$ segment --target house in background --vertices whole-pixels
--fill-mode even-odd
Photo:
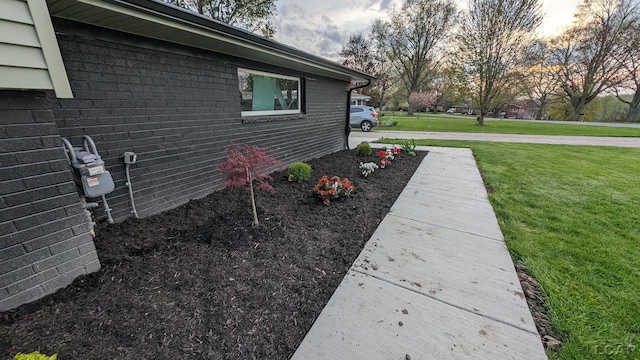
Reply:
[[[84,135],[91,136],[115,184],[115,190],[106,196],[115,222],[132,217],[123,153],[136,153],[138,161],[130,167],[131,182],[138,215],[145,217],[170,209],[223,188],[223,179],[214,166],[225,158],[224,146],[234,142],[281,149],[275,156],[288,164],[315,158],[346,148],[350,82],[366,82],[373,77],[338,64],[193,13],[152,0],[4,0],[0,22],[0,312],[42,297],[70,284],[76,277],[99,270],[100,262],[92,238],[92,222],[85,214],[61,140],[62,136],[75,145],[81,144]],[[96,220],[105,221],[102,209],[91,209]]]
[[[351,96],[351,105],[366,105],[367,102],[371,100],[371,97],[363,94],[356,93],[352,93]]]

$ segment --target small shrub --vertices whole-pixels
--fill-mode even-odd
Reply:
[[[393,127],[397,126],[397,120],[390,119],[386,119],[382,121],[380,121],[379,125],[382,127]]]
[[[408,139],[403,139],[402,141],[401,139],[401,144],[402,150],[411,156],[416,156],[416,144],[414,139],[406,140]]]
[[[53,356],[48,356],[40,353],[37,351],[27,354],[21,353],[17,353],[13,358],[13,360],[57,360],[57,354],[51,355]]]
[[[378,165],[373,162],[364,163],[360,162],[360,164],[359,168],[362,172],[363,177],[368,177],[374,170],[379,168]]]
[[[333,200],[343,199],[349,197],[351,193],[355,188],[347,178],[342,179],[337,176],[330,177],[322,176],[313,190],[323,201],[324,205],[329,205],[330,201]]]
[[[363,142],[357,145],[357,154],[360,156],[370,156],[372,153],[373,152],[371,147],[368,142]]]
[[[311,176],[312,169],[310,165],[306,163],[302,162],[295,162],[287,168],[288,177],[289,181],[295,181],[299,182],[308,180]]]

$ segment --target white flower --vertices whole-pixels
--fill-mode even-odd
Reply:
[[[362,170],[362,174],[364,177],[368,177],[374,170],[379,168],[377,164],[373,163],[374,162],[364,163],[360,162],[359,170],[360,169]]]

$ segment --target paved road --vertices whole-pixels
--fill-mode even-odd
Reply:
[[[441,140],[458,140],[481,141],[503,142],[526,143],[553,144],[609,146],[640,148],[640,138],[614,137],[574,136],[540,135],[504,134],[478,133],[433,132],[396,131],[383,130],[378,128],[370,132],[352,131],[350,135],[350,144],[356,144],[362,141],[370,141],[382,138],[434,139]]]
[[[546,120],[517,119],[513,119],[505,118],[507,119],[493,118],[485,118],[484,121],[486,122],[490,122],[507,121],[543,123],[547,123],[565,125],[590,126],[617,127],[640,128],[640,123],[632,123],[600,122],[586,122],[568,121]],[[438,114],[434,116],[441,116],[444,118],[475,119],[475,116],[459,115],[450,115]],[[389,114],[389,117],[393,117],[394,115]]]
[[[602,122],[581,122],[567,121],[545,120],[538,120],[516,119],[503,119],[485,118],[485,121],[515,121],[524,122],[547,123],[565,125],[591,126],[617,127],[640,128],[640,123],[624,123]]]

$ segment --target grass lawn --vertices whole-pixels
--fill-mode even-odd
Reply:
[[[458,116],[436,115],[420,115],[420,117],[396,116],[390,114],[380,118],[382,121],[392,119],[399,123],[394,127],[380,127],[373,130],[429,131],[434,132],[461,132],[484,133],[521,134],[546,135],[600,136],[633,137],[640,137],[640,128],[626,128],[569,124],[565,125],[549,123],[502,120],[495,120],[485,121],[485,126],[478,126],[475,117],[462,118]]]
[[[551,319],[563,341],[562,347],[556,352],[549,353],[550,359],[640,359],[640,180],[640,149],[576,146],[424,140],[416,143],[422,145],[470,147],[486,180],[495,190],[489,197],[497,216],[508,247],[514,259],[522,261],[539,281],[547,298]]]

